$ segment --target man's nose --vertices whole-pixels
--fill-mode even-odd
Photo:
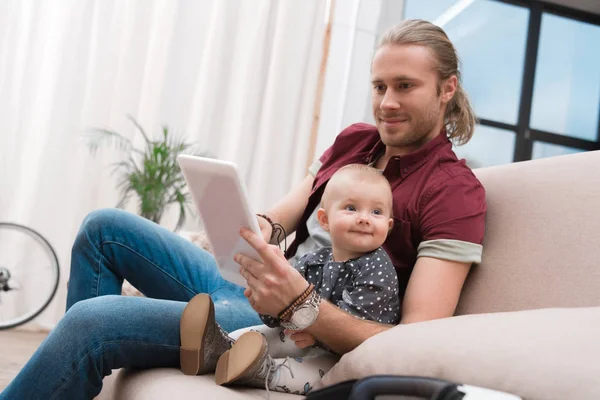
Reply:
[[[380,109],[385,111],[386,110],[395,110],[400,108],[400,104],[398,100],[397,100],[393,91],[392,90],[388,90],[384,95],[380,104]]]

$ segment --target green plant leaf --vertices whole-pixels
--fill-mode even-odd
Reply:
[[[132,115],[128,114],[127,117],[136,127],[138,130],[142,135],[147,145],[150,146],[151,141],[150,141],[148,136],[144,130],[143,128]]]
[[[114,147],[118,150],[126,152],[132,151],[133,147],[131,141],[116,132],[104,129],[91,129],[83,138],[86,142],[91,154],[95,155],[99,147],[106,143]]]
[[[207,157],[208,153],[199,151],[196,142],[188,142],[178,135],[174,135],[167,126],[162,126],[162,134],[159,140],[150,140],[143,128],[132,116],[127,116],[144,138],[146,145],[143,151],[134,148],[130,140],[116,132],[106,129],[94,129],[96,137],[90,141],[90,150],[96,151],[101,144],[110,144],[128,153],[124,159],[111,164],[111,176],[117,176],[116,186],[121,196],[116,207],[125,207],[134,195],[137,200],[137,211],[141,216],[158,223],[167,207],[172,204],[177,205],[179,213],[176,230],[182,226],[187,216],[195,213],[195,208],[190,207],[191,197],[187,189],[186,184],[177,161],[177,156],[182,153]]]

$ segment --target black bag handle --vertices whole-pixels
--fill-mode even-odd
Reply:
[[[308,394],[307,400],[374,400],[376,396],[387,395],[400,395],[418,397],[430,400],[458,400],[462,399],[464,395],[456,389],[458,384],[438,379],[412,376],[380,375],[376,375],[357,380],[350,380],[339,383]]]
[[[430,378],[410,376],[377,375],[365,378],[355,383],[351,392],[349,400],[374,400],[377,395],[400,395],[416,397],[433,400],[446,400],[446,395],[451,389],[455,389],[457,384],[434,378]]]

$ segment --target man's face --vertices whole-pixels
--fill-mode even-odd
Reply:
[[[372,64],[372,102],[374,118],[383,143],[388,147],[405,148],[412,151],[438,135],[441,128],[445,103],[444,99],[438,92],[438,77],[434,67],[434,58],[426,47],[414,45],[385,45],[376,52]]]

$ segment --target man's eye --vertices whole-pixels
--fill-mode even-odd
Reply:
[[[399,89],[405,89],[403,90],[410,89],[413,85],[409,83],[408,83],[402,83],[398,85]]]
[[[378,209],[374,209],[372,213],[375,215],[382,215],[382,211]]]
[[[380,92],[385,92],[386,88],[384,85],[374,85],[374,90],[377,92],[382,93]]]
[[[345,208],[345,210],[350,211],[356,211],[356,208],[352,205],[347,205]]]

